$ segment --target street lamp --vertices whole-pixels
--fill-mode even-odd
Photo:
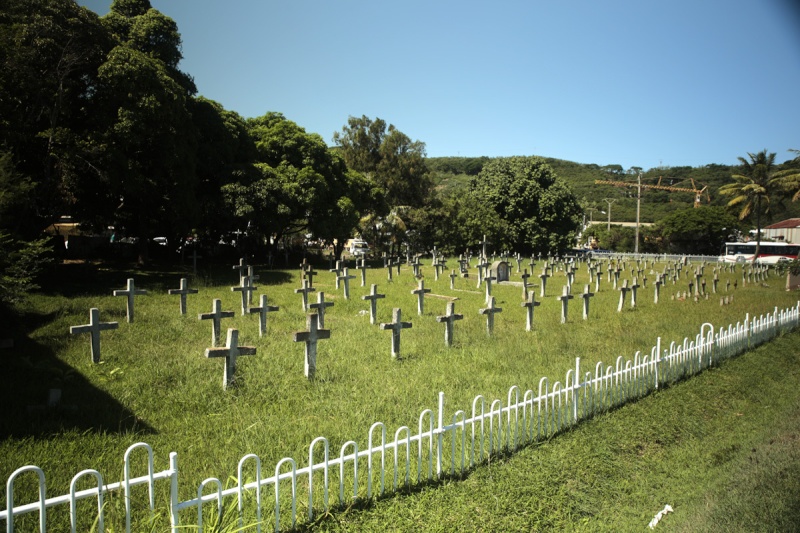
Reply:
[[[611,207],[617,200],[618,199],[613,199],[605,198],[604,200],[608,205],[608,220],[607,231],[610,231],[611,219]]]

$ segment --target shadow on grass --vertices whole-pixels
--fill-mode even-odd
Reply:
[[[0,420],[0,438],[46,437],[68,429],[93,432],[152,434],[155,430],[105,392],[92,385],[79,373],[56,357],[52,349],[29,338],[27,332],[54,319],[53,315],[29,313],[12,317],[9,321],[19,333],[15,336],[13,346],[0,351],[4,369],[0,381],[0,405],[4,406]]]

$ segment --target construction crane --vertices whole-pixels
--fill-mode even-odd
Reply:
[[[629,182],[605,180],[595,180],[595,184],[601,184],[610,185],[618,187],[634,187],[642,189],[648,189],[663,190],[671,192],[686,192],[694,194],[694,208],[699,207],[702,200],[703,193],[705,193],[707,203],[711,203],[707,185],[703,186],[702,189],[698,189],[697,185],[691,177],[690,180],[693,188],[683,187],[678,187],[663,185],[661,183],[663,178],[659,176],[657,184],[642,184],[639,182]]]
[[[693,179],[690,178],[692,185],[692,189],[680,187],[661,185],[662,178],[660,176],[657,184],[642,184],[642,174],[638,173],[637,182],[629,182],[605,180],[595,180],[595,184],[601,184],[610,185],[618,187],[633,187],[637,188],[637,205],[636,216],[635,247],[634,253],[638,253],[639,245],[640,209],[641,203],[642,189],[649,189],[664,190],[672,192],[690,192],[695,195],[694,208],[699,207],[703,192],[705,192],[710,204],[710,197],[707,191],[707,185],[699,190]]]

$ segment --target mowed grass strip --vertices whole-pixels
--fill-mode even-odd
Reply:
[[[644,531],[657,512],[668,504],[674,509],[655,528],[660,531],[713,532],[796,531],[800,516],[800,333],[792,333],[688,380],[583,423],[565,433],[474,469],[462,479],[451,479],[373,503],[369,508],[343,512],[322,519],[315,525],[321,531]]]
[[[388,283],[385,269],[370,269],[366,288],[354,280],[349,301],[335,287],[334,275],[320,266],[313,286],[335,304],[325,316],[331,339],[319,342],[317,380],[309,383],[303,376],[303,345],[292,341],[292,333],[306,329],[306,318],[294,289],[300,287],[299,270],[260,270],[254,303],[262,293],[281,310],[269,315],[267,336],[259,337],[255,315],[241,316],[236,272],[224,267],[189,280],[200,293],[189,297],[187,316],[178,315],[178,297],[166,295],[186,273],[179,271],[130,271],[100,268],[78,277],[68,272],[19,308],[17,347],[8,360],[2,394],[4,406],[0,452],[0,474],[5,477],[24,464],[37,464],[47,474],[49,495],[67,493],[71,477],[82,468],[100,469],[108,482],[122,479],[122,454],[133,442],[146,441],[154,447],[157,471],[166,469],[170,450],[179,453],[181,497],[192,498],[200,481],[213,475],[228,483],[242,455],[258,453],[266,473],[284,456],[305,464],[310,442],[319,435],[328,438],[334,455],[346,441],[355,440],[365,449],[368,429],[375,421],[385,422],[389,436],[401,425],[415,428],[421,411],[436,408],[437,392],[446,392],[446,420],[457,409],[468,410],[477,395],[505,400],[510,386],[537,390],[540,377],[561,381],[579,356],[586,371],[600,361],[612,366],[619,355],[631,359],[637,350],[649,350],[659,336],[665,344],[696,336],[703,321],[722,326],[797,303],[797,294],[784,292],[780,277],[742,287],[741,272],[720,274],[722,288],[728,279],[738,281],[734,304],[719,306],[719,294],[698,302],[670,299],[673,294],[688,289],[688,277],[662,287],[661,304],[653,304],[652,284],[640,290],[638,308],[616,313],[619,296],[604,275],[600,290],[592,300],[589,320],[582,321],[579,299],[571,301],[568,324],[560,324],[560,303],[555,299],[566,279],[560,272],[548,281],[548,294],[536,310],[534,330],[526,333],[520,286],[496,285],[493,292],[503,312],[496,316],[494,336],[489,337],[480,310],[486,299],[475,278],[457,279],[453,291],[446,276],[435,282],[430,267],[423,267],[428,295],[423,316],[417,316],[414,290],[418,283],[407,266]],[[222,391],[222,360],[202,357],[211,340],[210,322],[197,320],[198,313],[209,312],[215,298],[236,315],[221,326],[240,329],[240,344],[256,346],[258,354],[239,359],[236,386]],[[378,322],[391,322],[392,307],[400,307],[413,328],[403,331],[400,360],[390,359],[390,333],[369,324],[368,305],[359,297],[369,293],[371,282],[387,297],[378,303]],[[87,336],[69,336],[70,325],[86,323],[90,306],[100,308],[102,321],[119,320],[119,329],[102,333],[102,364],[91,364]],[[125,300],[110,295],[131,277],[150,294],[136,298],[136,322],[125,323]],[[444,347],[444,326],[434,319],[445,312],[446,298],[456,296],[456,311],[466,317],[455,325],[454,347]],[[62,388],[62,407],[55,410],[29,410],[45,403],[48,388]],[[20,482],[16,501],[32,501],[35,493],[31,483]],[[589,282],[584,265],[578,271],[575,288]],[[145,474],[142,455],[135,457],[134,475]],[[158,499],[166,502],[163,484]],[[359,482],[361,497],[366,483]]]

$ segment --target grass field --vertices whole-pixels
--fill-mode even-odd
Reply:
[[[697,302],[670,298],[688,287],[688,278],[662,287],[660,304],[653,304],[653,266],[647,268],[650,284],[639,291],[638,307],[616,312],[619,295],[603,275],[600,290],[592,300],[589,321],[581,320],[580,298],[571,301],[568,324],[560,324],[561,304],[556,299],[566,278],[562,272],[549,279],[547,296],[536,310],[534,330],[526,333],[520,286],[496,285],[493,292],[503,312],[496,316],[494,335],[486,334],[483,289],[476,289],[476,278],[456,279],[454,291],[446,275],[435,282],[431,266],[423,267],[428,295],[423,316],[416,315],[415,279],[407,266],[388,283],[385,268],[369,270],[366,288],[352,280],[350,301],[335,287],[333,274],[320,267],[314,286],[336,304],[325,314],[331,338],[319,343],[316,380],[309,382],[303,375],[303,345],[292,341],[292,333],[305,329],[306,317],[295,289],[300,286],[299,270],[259,270],[258,291],[281,309],[269,315],[268,334],[259,339],[256,317],[240,315],[236,272],[227,267],[209,271],[189,282],[200,294],[190,296],[187,316],[178,315],[178,297],[166,295],[186,273],[160,270],[139,271],[73,264],[18,309],[16,348],[8,354],[2,398],[5,407],[0,430],[0,474],[7,476],[20,465],[37,464],[47,473],[48,495],[65,494],[72,476],[83,468],[96,468],[111,482],[121,478],[121,458],[127,446],[143,440],[155,448],[157,470],[165,470],[169,451],[179,453],[182,490],[190,497],[201,480],[213,476],[225,480],[236,474],[236,462],[246,453],[257,453],[268,470],[283,457],[303,458],[313,438],[325,435],[336,450],[349,439],[364,443],[371,423],[381,421],[389,428],[415,424],[421,410],[436,407],[437,392],[446,392],[448,412],[468,408],[476,395],[503,399],[511,385],[534,390],[542,376],[560,380],[579,356],[587,369],[651,347],[659,336],[665,344],[695,335],[704,321],[721,327],[758,314],[797,304],[797,294],[785,292],[780,277],[742,287],[741,272],[720,272],[719,293]],[[797,467],[791,446],[774,446],[767,441],[789,442],[797,429],[797,393],[781,394],[744,428],[731,429],[729,405],[741,405],[734,422],[744,422],[766,394],[761,374],[774,367],[788,391],[796,390],[797,335],[782,338],[781,367],[766,357],[740,369],[753,355],[595,419],[549,441],[470,472],[467,478],[414,488],[412,495],[388,497],[359,512],[339,511],[317,523],[319,528],[429,530],[476,529],[635,529],[643,526],[668,502],[677,510],[663,522],[682,525],[687,507],[713,531],[719,508],[698,506],[694,498],[666,500],[644,482],[643,468],[653,468],[668,483],[713,501],[732,494],[731,465],[749,478],[774,475]],[[202,357],[211,337],[209,322],[196,320],[198,313],[210,311],[214,297],[237,316],[222,323],[240,330],[240,343],[257,347],[257,355],[239,359],[235,387],[222,390],[222,361]],[[390,333],[370,324],[363,300],[373,282],[386,297],[378,303],[379,322],[389,322],[395,306],[414,327],[403,331],[400,359],[390,358]],[[102,363],[91,364],[87,336],[69,336],[69,326],[87,323],[89,307],[99,307],[102,321],[119,320],[119,329],[102,333]],[[110,296],[131,277],[150,294],[136,298],[136,322],[126,324],[124,298]],[[456,323],[454,347],[444,347],[444,326],[435,320],[452,296],[465,319]],[[707,432],[716,443],[752,442],[720,453],[723,477],[715,478],[703,444]],[[702,401],[709,384],[680,398],[704,381],[725,375],[730,402]],[[772,457],[777,471],[747,468],[748,448]],[[40,409],[52,387],[63,391],[60,409]],[[32,483],[19,482],[16,501],[33,501]],[[580,293],[588,278],[585,266],[579,270],[573,293]],[[690,470],[676,481],[668,475],[684,462]],[[718,304],[723,294],[735,296],[730,306]],[[527,495],[513,496],[515,486],[527,487]],[[703,484],[692,480],[691,472],[701,472]],[[727,279],[740,285],[725,292]],[[743,490],[740,499],[752,498],[752,491]],[[611,518],[591,508],[611,510]],[[712,265],[706,266],[709,292]]]

